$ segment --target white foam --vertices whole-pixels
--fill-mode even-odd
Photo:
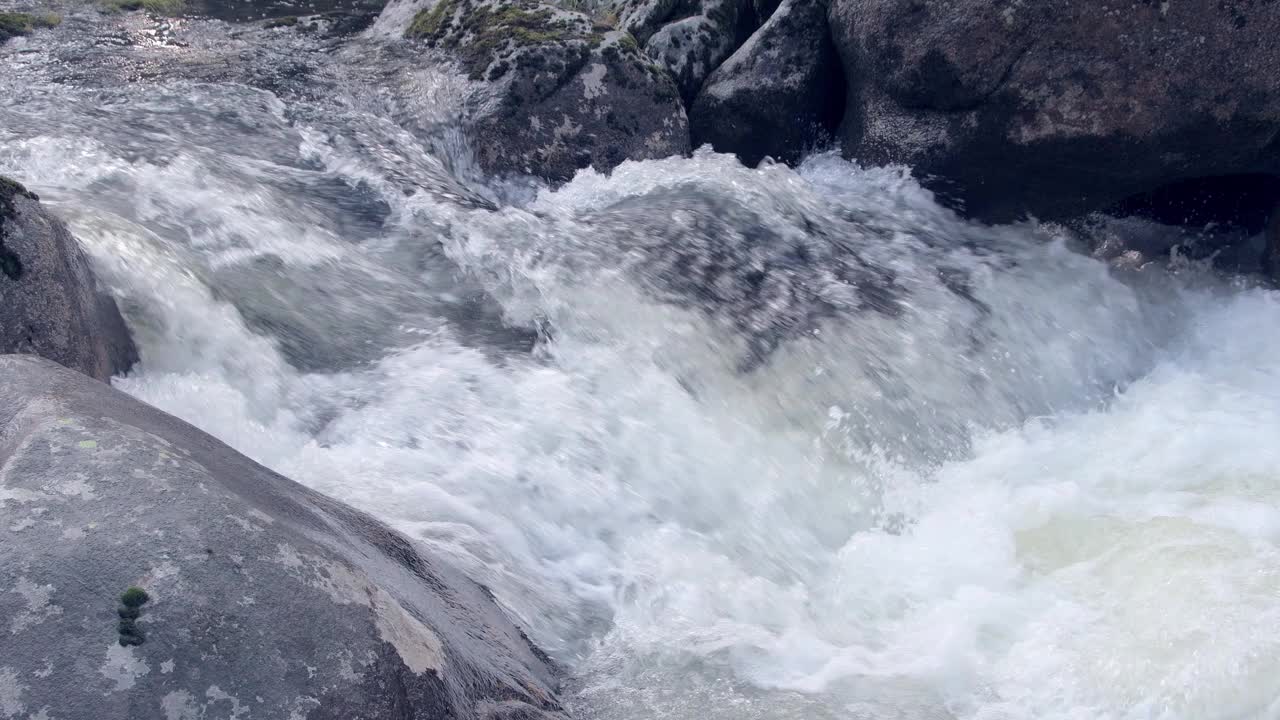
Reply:
[[[18,170],[63,209],[135,322],[145,362],[119,387],[201,426],[289,476],[372,512],[454,560],[488,586],[572,672],[573,703],[580,717],[635,718],[1276,718],[1280,684],[1280,365],[1280,301],[1272,291],[1239,291],[1153,274],[1122,281],[1103,266],[1066,250],[1059,230],[1032,226],[984,228],[957,220],[899,170],[865,170],[825,155],[796,172],[779,166],[748,170],[717,154],[624,165],[609,177],[590,172],[518,209],[468,210],[387,182],[388,228],[368,245],[350,245],[283,188],[242,188],[283,169],[194,151],[158,164],[56,132],[8,145],[0,166]],[[613,237],[583,218],[626,198],[640,201],[673,188],[712,195],[752,209],[785,235],[800,216],[844,233],[863,226],[884,232],[849,238],[895,272],[907,295],[901,315],[857,314],[824,324],[819,335],[794,338],[751,374],[736,370],[741,341],[697,306],[656,302],[608,255]],[[226,251],[276,255],[292,273],[338,258],[370,272],[391,271],[399,250],[427,235],[487,287],[514,322],[548,322],[551,338],[537,355],[498,354],[462,343],[447,324],[423,322],[420,342],[327,374],[299,372],[219,294],[209,268],[244,262]],[[378,157],[308,130],[287,139],[334,174],[377,184]],[[982,309],[939,284],[936,269],[964,268]],[[134,200],[124,206],[102,200],[101,183],[120,183]],[[332,288],[336,298],[371,303],[356,284]],[[219,230],[196,236],[171,231],[190,224]]]

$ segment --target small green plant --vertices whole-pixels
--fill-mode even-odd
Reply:
[[[119,636],[118,640],[120,645],[125,647],[142,645],[145,641],[145,634],[137,622],[141,614],[141,607],[150,601],[150,596],[144,589],[132,585],[124,591],[120,597],[121,606],[116,609],[119,617],[117,628]]]
[[[149,602],[150,597],[146,591],[136,586],[132,586],[125,590],[120,599],[123,605],[130,608],[139,608]]]
[[[61,23],[61,17],[53,13],[34,14],[26,13],[0,13],[0,39],[12,36],[29,34],[38,28],[47,28],[56,26]]]

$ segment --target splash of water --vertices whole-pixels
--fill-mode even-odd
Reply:
[[[989,228],[956,219],[898,169],[865,170],[831,156],[751,170],[719,154],[624,165],[607,177],[587,171],[557,191],[478,186],[447,132],[387,121],[405,106],[366,89],[367,68],[318,66],[332,94],[321,100],[229,82],[166,81],[124,89],[51,83],[34,62],[0,83],[0,171],[23,177],[69,220],[128,313],[145,360],[119,387],[196,424],[291,477],[376,514],[484,581],[571,673],[570,700],[579,718],[1237,718],[1280,717],[1280,554],[1280,371],[1276,371],[1280,301],[1273,291],[1233,287],[1200,273],[1118,272],[1072,251],[1067,230],[1029,225]],[[223,26],[190,28],[211,48]],[[450,79],[418,77],[449,96]]]

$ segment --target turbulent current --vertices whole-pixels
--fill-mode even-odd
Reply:
[[[128,317],[143,359],[117,386],[206,430],[271,468],[378,516],[483,582],[567,673],[566,701],[582,720],[1189,718],[1280,718],[1280,294],[1223,279],[1198,266],[1113,268],[1079,251],[1082,231],[1030,223],[992,228],[958,219],[898,168],[864,169],[831,155],[751,169],[718,154],[626,164],[607,176],[586,170],[560,188],[482,178],[450,118],[459,83],[383,40],[387,18],[345,43],[288,30],[69,10],[62,27],[0,47],[0,172],[24,181],[70,224]]]

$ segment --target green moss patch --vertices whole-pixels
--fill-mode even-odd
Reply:
[[[449,50],[455,53],[473,79],[482,79],[492,63],[499,62],[501,70],[492,70],[487,74],[491,80],[505,73],[513,52],[532,47],[561,46],[579,44],[597,45],[603,36],[593,31],[585,17],[579,22],[559,14],[551,7],[527,0],[497,5],[482,4],[467,0],[439,0],[435,5],[418,13],[406,32],[406,37],[422,39],[430,46]]]
[[[61,23],[61,16],[51,13],[36,14],[28,13],[9,13],[0,13],[0,42],[19,35],[27,35],[39,28],[47,28],[56,26]],[[1,177],[0,182],[5,181]]]
[[[102,7],[108,11],[129,11],[144,10],[153,14],[165,16],[175,16],[181,14],[186,8],[184,0],[103,0]]]
[[[30,198],[28,199],[39,200],[38,196],[28,190],[21,184],[4,176],[0,176],[0,202],[6,201],[15,195]]]
[[[142,613],[142,607],[150,601],[150,595],[143,589],[132,585],[124,591],[120,597],[121,604],[117,609],[118,621],[117,625],[118,641],[120,645],[126,647],[142,645],[146,639],[143,629],[139,626],[138,621]]]
[[[406,32],[407,37],[425,38],[432,41],[441,41],[443,32],[447,29],[446,17],[452,22],[452,12],[456,9],[458,4],[457,0],[439,0],[433,7],[418,12]]]
[[[149,602],[150,598],[149,594],[144,590],[135,586],[129,588],[121,595],[120,600],[125,607],[134,608],[139,608]]]

